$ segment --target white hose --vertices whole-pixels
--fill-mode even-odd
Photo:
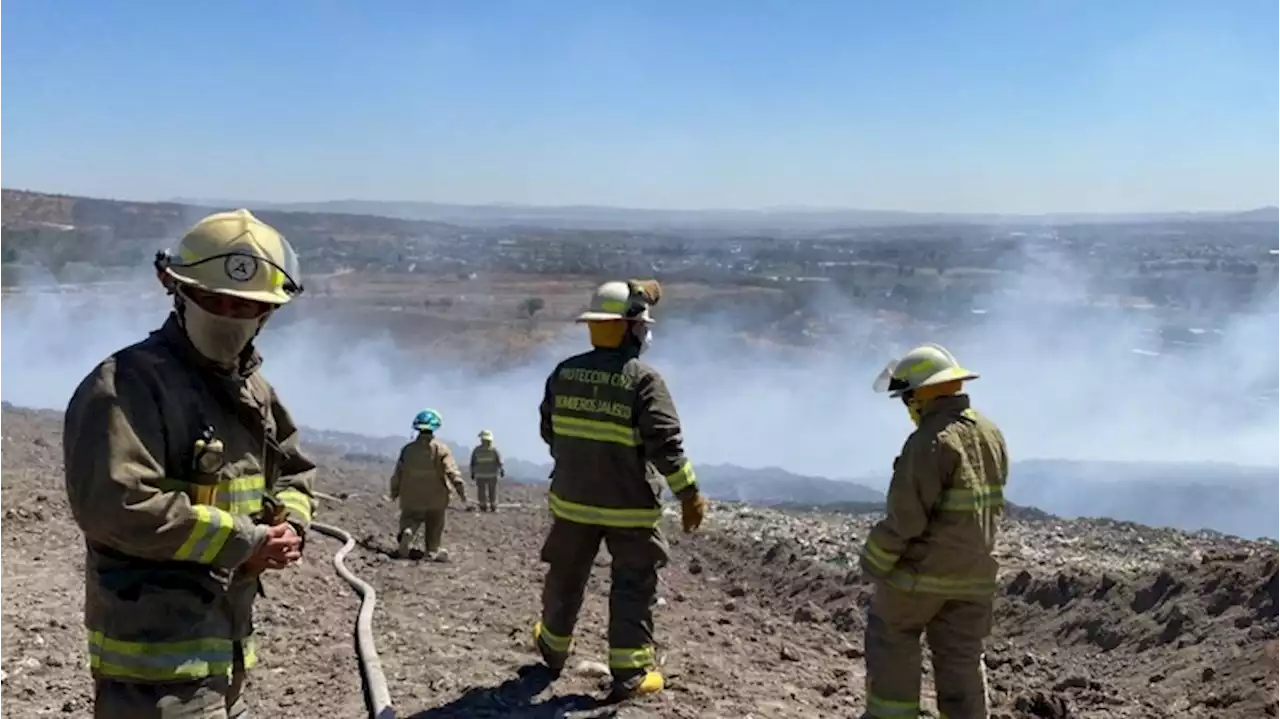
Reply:
[[[334,555],[333,564],[338,573],[361,597],[355,630],[357,654],[365,692],[366,705],[371,719],[396,719],[387,683],[373,639],[372,622],[376,598],[376,593],[373,587],[356,576],[345,567],[344,558],[355,547],[355,540],[349,533],[337,527],[314,522],[309,526],[316,531],[344,542],[344,546]]]

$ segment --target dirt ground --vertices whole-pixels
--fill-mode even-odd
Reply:
[[[693,536],[672,535],[672,562],[662,575],[657,623],[670,689],[659,696],[618,707],[596,706],[601,689],[608,560],[602,549],[579,626],[576,653],[563,676],[550,685],[529,644],[530,625],[537,618],[543,566],[536,559],[548,521],[539,489],[526,486],[503,487],[498,514],[450,513],[446,539],[453,562],[440,564],[390,558],[397,510],[381,497],[385,468],[323,457],[319,489],[348,497],[340,503],[323,503],[317,517],[350,530],[361,542],[346,564],[378,590],[377,644],[399,717],[855,717],[863,707],[861,632],[868,587],[847,568],[804,558],[802,548],[746,541],[726,522],[711,523],[707,532]],[[1276,632],[1276,561],[1274,548],[1263,546],[1116,577],[1084,565],[1052,572],[1010,569],[997,608],[997,625],[989,653],[995,717],[1274,717],[1274,640]],[[82,543],[63,500],[57,414],[6,409],[3,415],[2,549],[3,553],[2,697],[7,717],[89,717],[91,695],[79,615],[82,598]],[[247,694],[257,717],[365,717],[352,640],[357,598],[332,570],[331,558],[339,543],[313,533],[302,564],[272,576],[257,610],[261,665],[253,674]]]

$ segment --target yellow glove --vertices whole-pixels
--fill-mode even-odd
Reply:
[[[699,493],[695,493],[682,500],[682,523],[684,532],[689,533],[699,528],[704,520],[709,506],[706,498]]]

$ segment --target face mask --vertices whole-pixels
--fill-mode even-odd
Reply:
[[[248,319],[225,317],[208,312],[192,301],[184,299],[182,303],[183,328],[194,346],[203,356],[220,365],[233,367],[241,354],[266,321],[266,316]]]
[[[910,418],[914,425],[918,427],[920,423],[920,405],[914,396],[904,396],[903,401]]]

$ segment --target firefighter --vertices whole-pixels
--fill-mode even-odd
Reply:
[[[548,377],[540,409],[542,438],[549,446],[554,463],[548,501],[554,521],[540,553],[547,565],[541,620],[534,625],[533,640],[547,666],[557,676],[566,662],[585,589],[600,542],[604,540],[612,557],[608,639],[613,701],[661,691],[665,686],[654,647],[653,618],[659,569],[668,562],[668,546],[659,529],[663,483],[681,499],[683,531],[691,532],[701,524],[708,508],[683,447],[680,422],[671,396],[660,374],[638,358],[650,342],[650,307],[661,298],[657,281],[607,282],[596,289],[588,310],[576,319],[588,325],[593,349],[561,362]]]
[[[897,459],[887,497],[886,516],[871,531],[861,551],[860,567],[875,583],[865,634],[867,716],[885,719],[917,716],[922,668],[920,637],[924,633],[931,648],[939,713],[949,719],[986,719],[987,697],[982,645],[990,632],[997,568],[993,553],[1008,474],[1008,454],[1001,430],[971,407],[962,383],[979,377],[961,366],[950,352],[938,345],[925,344],[890,363],[873,384],[875,390],[901,398],[916,428],[906,441]]]
[[[65,485],[71,510],[86,543],[85,621],[94,694],[94,716],[103,719],[162,717],[205,719],[246,716],[242,692],[246,671],[255,664],[252,612],[264,570],[280,570],[299,558],[313,513],[312,484],[316,466],[299,449],[299,431],[271,385],[258,372],[262,361],[252,342],[276,309],[302,292],[297,255],[283,236],[244,209],[207,216],[181,237],[176,253],[158,252],[154,267],[174,306],[165,323],[148,337],[109,356],[83,379],[69,401],[64,422]]]
[[[393,500],[398,499],[401,507],[398,538],[398,557],[408,557],[419,530],[423,528],[426,556],[430,561],[445,562],[449,560],[448,552],[440,547],[446,520],[446,511],[450,502],[449,489],[453,489],[462,503],[466,506],[466,497],[460,471],[447,444],[434,436],[442,424],[442,417],[435,410],[427,409],[417,413],[411,427],[418,432],[416,438],[403,447],[391,478],[390,495]]]
[[[482,430],[479,435],[480,445],[473,449],[470,460],[470,475],[477,485],[478,503],[480,511],[496,512],[496,484],[500,478],[505,477],[505,470],[500,452],[493,444],[493,434],[488,430]]]

